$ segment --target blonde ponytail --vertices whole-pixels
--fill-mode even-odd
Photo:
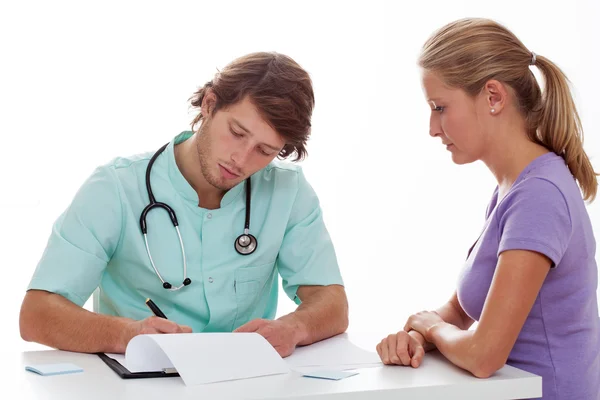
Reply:
[[[541,114],[538,124],[537,134],[541,143],[546,147],[564,158],[569,168],[582,190],[584,199],[593,201],[597,193],[597,176],[588,157],[583,148],[583,131],[578,113],[572,97],[566,76],[556,65],[544,57],[538,56],[535,64],[543,75],[545,82],[544,92],[542,96]]]

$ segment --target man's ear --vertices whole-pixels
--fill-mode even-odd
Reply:
[[[203,98],[201,108],[201,112],[204,117],[207,117],[211,115],[211,114],[214,110],[216,106],[217,99],[216,94],[211,90],[213,89],[208,88]]]

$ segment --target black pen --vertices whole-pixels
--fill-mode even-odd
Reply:
[[[147,298],[145,304],[146,302],[146,304],[154,314],[156,316],[161,318],[168,319],[166,316],[153,301],[149,298]]]

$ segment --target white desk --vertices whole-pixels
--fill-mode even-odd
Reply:
[[[3,361],[0,368],[2,391],[20,399],[71,400],[121,400],[142,399],[146,400],[185,399],[253,399],[356,400],[360,399],[377,400],[400,399],[487,399],[516,399],[540,397],[542,390],[541,377],[507,366],[488,379],[479,379],[453,365],[437,352],[427,353],[419,369],[396,366],[387,366],[361,369],[359,374],[339,381],[333,381],[302,377],[297,373],[256,378],[197,386],[186,387],[180,377],[168,378],[123,380],[119,377],[95,355],[74,353],[52,350],[17,353],[4,350],[2,355]],[[25,366],[30,364],[72,362],[83,368],[83,373],[45,377],[25,371]]]

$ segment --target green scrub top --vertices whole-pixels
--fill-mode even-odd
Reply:
[[[96,169],[79,190],[70,205],[55,222],[46,248],[28,288],[58,293],[81,307],[98,287],[95,312],[140,320],[152,315],[144,301],[150,297],[172,321],[192,327],[194,332],[228,332],[255,318],[274,319],[277,307],[279,273],[286,294],[299,304],[296,294],[298,286],[343,284],[333,245],[323,220],[318,198],[304,176],[300,166],[275,160],[252,176],[250,233],[258,239],[258,247],[252,255],[239,255],[234,248],[234,241],[244,231],[245,213],[245,196],[244,181],[225,193],[219,209],[209,210],[198,207],[198,196],[176,166],[173,144],[187,140],[193,133],[184,131],[174,139],[152,166],[151,183],[155,199],[172,207],[177,215],[191,284],[176,292],[164,289],[149,260],[139,222],[141,212],[149,202],[145,181],[146,168],[154,152],[115,160]],[[183,258],[178,236],[167,213],[161,209],[155,209],[147,215],[147,237],[151,255],[164,280],[178,287],[183,280]]]

